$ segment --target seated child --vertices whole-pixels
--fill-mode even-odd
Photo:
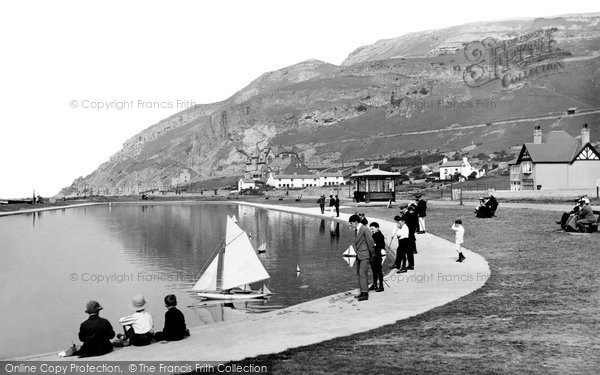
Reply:
[[[165,320],[164,327],[162,332],[156,332],[153,337],[158,341],[177,341],[189,336],[189,331],[186,327],[184,315],[180,310],[176,308],[177,302],[176,295],[170,294],[164,298],[165,305],[168,311],[165,314]]]
[[[85,313],[89,314],[89,318],[81,324],[79,334],[79,339],[84,343],[79,350],[72,353],[81,357],[99,356],[111,352],[113,348],[110,341],[115,335],[113,328],[108,320],[103,318],[99,317],[99,311],[104,308],[96,301],[89,301],[86,305]]]
[[[140,346],[149,345],[153,337],[153,320],[151,314],[145,310],[148,305],[143,295],[137,295],[133,297],[131,304],[131,309],[135,311],[135,313],[118,320],[123,327],[125,334],[124,336],[119,335],[119,338],[123,340],[122,344],[114,343],[117,346],[125,346],[130,344],[136,346]]]

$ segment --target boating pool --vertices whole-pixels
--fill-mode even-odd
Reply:
[[[0,296],[4,297],[0,309],[0,320],[3,326],[0,338],[0,359],[62,350],[72,342],[79,344],[77,336],[80,323],[87,319],[84,309],[87,300],[96,299],[104,308],[99,315],[108,319],[117,333],[123,331],[118,323],[119,317],[130,314],[129,304],[134,294],[143,294],[150,305],[148,309],[153,314],[155,330],[161,330],[164,322],[164,296],[171,293],[177,296],[179,309],[184,313],[188,327],[214,323],[222,320],[239,319],[277,307],[284,307],[355,288],[357,284],[355,275],[341,255],[351,242],[353,234],[348,225],[317,218],[233,204],[201,203],[151,204],[119,204],[84,207],[0,217]],[[267,301],[239,302],[232,304],[202,304],[190,290],[203,266],[224,237],[227,215],[236,215],[239,226],[248,233],[255,248],[266,241],[267,251],[259,256],[271,277],[267,285],[274,294]]]

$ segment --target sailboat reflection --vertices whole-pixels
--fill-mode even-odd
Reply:
[[[265,313],[283,308],[283,305],[268,305],[268,299],[262,300],[249,300],[228,302],[216,300],[205,300],[191,306],[189,306],[201,322],[205,324],[210,324],[219,322],[245,319],[249,317],[247,314]]]

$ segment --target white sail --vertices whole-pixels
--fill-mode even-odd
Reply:
[[[263,294],[267,294],[269,295],[273,293],[268,289],[266,285],[263,284],[263,286],[261,291]]]
[[[266,251],[266,242],[263,242],[259,247],[257,250],[263,252],[261,251]]]
[[[252,283],[268,279],[270,277],[258,257],[246,233],[231,219],[231,218],[227,218],[226,241],[223,263],[222,289],[226,290]]]
[[[352,245],[351,244],[345,252],[344,250],[343,256],[346,257],[356,257],[356,253]]]
[[[205,271],[201,276],[192,289],[192,290],[197,291],[215,291],[217,288],[217,274],[219,258],[218,254],[213,260]]]
[[[349,266],[352,267],[353,267],[356,258],[354,257],[344,257],[344,259]]]

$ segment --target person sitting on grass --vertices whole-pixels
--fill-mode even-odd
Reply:
[[[115,335],[113,328],[109,321],[106,319],[99,317],[99,311],[104,308],[96,301],[91,301],[87,302],[85,311],[90,317],[80,325],[80,330],[78,335],[83,344],[79,350],[72,354],[81,357],[87,357],[104,355],[112,351],[113,347],[110,341]]]
[[[116,346],[128,346],[126,345],[143,346],[148,345],[151,343],[153,336],[153,320],[151,314],[145,310],[148,305],[143,295],[137,295],[133,297],[130,308],[136,312],[128,316],[122,317],[119,321],[124,330],[124,335],[120,334],[117,337],[122,341],[113,343]]]
[[[164,297],[165,306],[168,310],[165,314],[165,321],[163,330],[155,333],[154,336],[155,340],[160,341],[178,341],[190,335],[189,331],[186,327],[184,315],[180,310],[176,308],[177,302],[176,295],[170,294]]]

